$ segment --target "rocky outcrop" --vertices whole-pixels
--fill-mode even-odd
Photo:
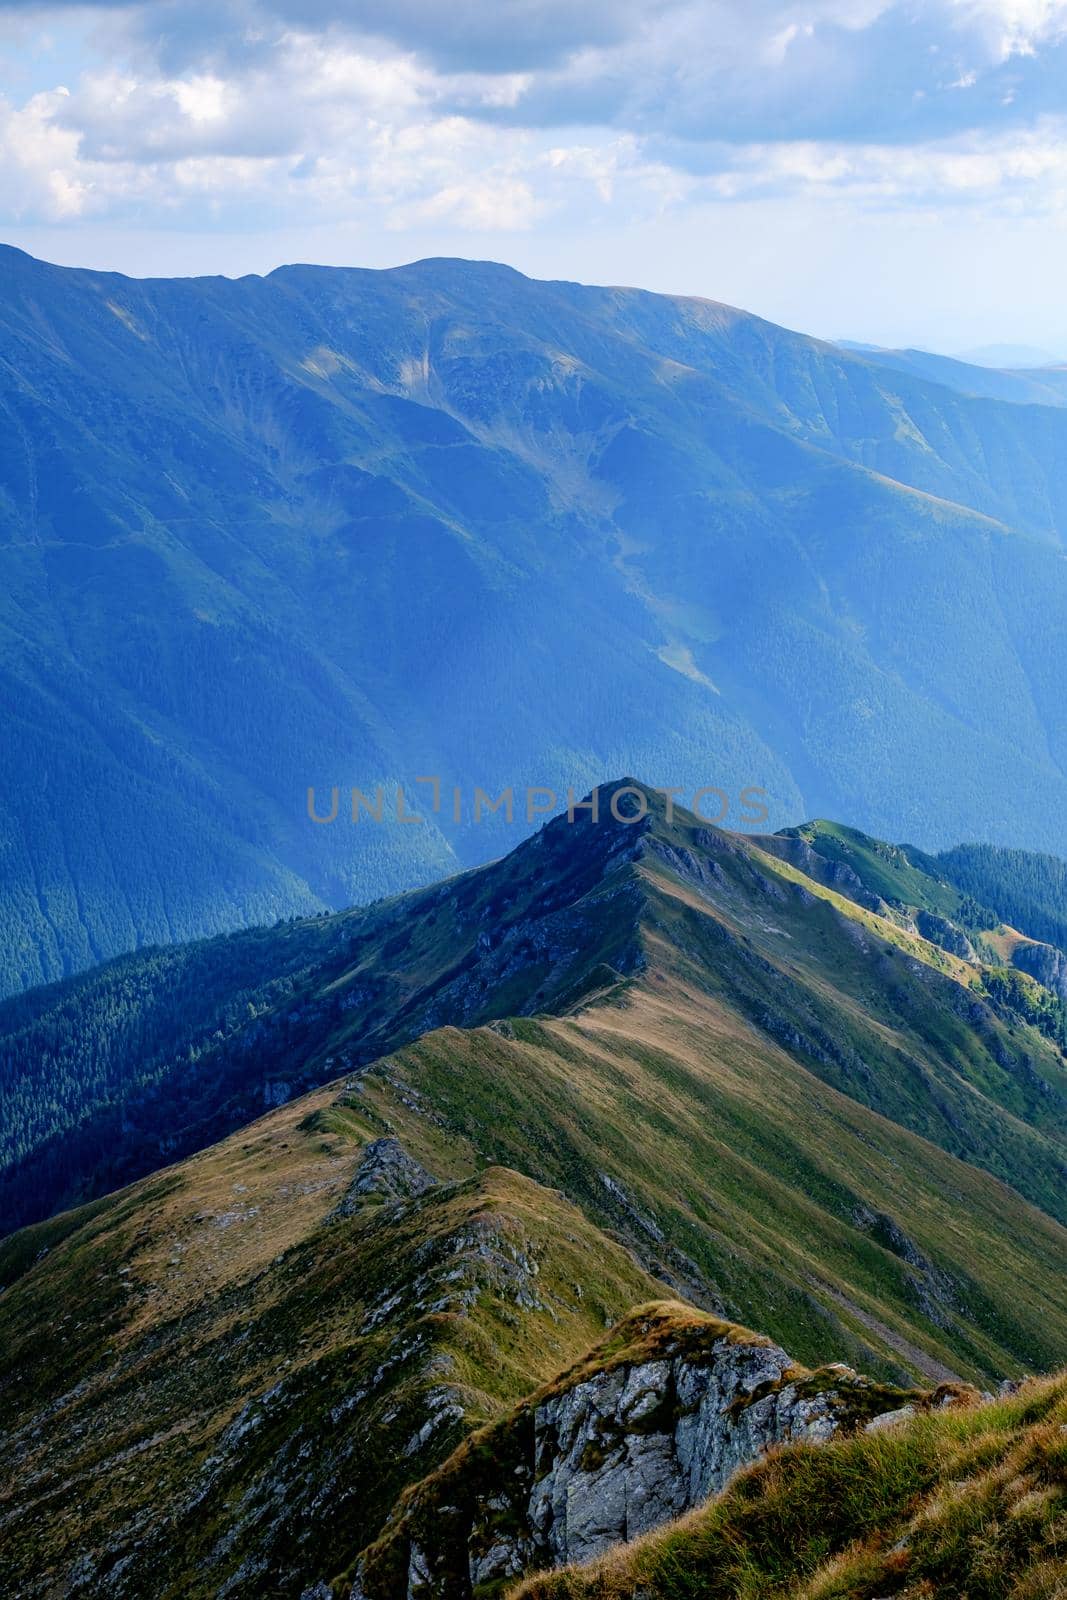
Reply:
[[[437,1180],[406,1152],[396,1138],[384,1137],[372,1141],[363,1148],[356,1170],[343,1198],[331,1214],[329,1221],[351,1216],[370,1200],[383,1203],[414,1198],[436,1185]]]
[[[734,1343],[729,1334],[714,1342],[709,1363],[684,1354],[607,1371],[541,1404],[535,1412],[535,1483],[526,1508],[535,1545],[555,1565],[597,1556],[613,1544],[635,1537],[720,1489],[734,1471],[772,1443],[799,1437],[827,1438],[834,1429],[832,1403],[825,1394],[805,1396],[788,1379],[793,1364],[778,1347]],[[481,1582],[500,1575],[484,1555],[472,1563],[472,1579]]]
[[[362,1558],[352,1600],[467,1600],[482,1587],[534,1570],[592,1558],[665,1522],[720,1490],[736,1471],[778,1444],[800,1440],[825,1441],[841,1428],[861,1426],[917,1397],[867,1381],[842,1365],[808,1373],[771,1341],[675,1304],[646,1307],[623,1324],[578,1368],[460,1447],[440,1471],[413,1491],[383,1538]]]
[[[1012,962],[1015,967],[1031,976],[1062,999],[1067,1000],[1067,955],[1053,945],[1037,942],[1024,941],[1016,945],[1012,953]]]
[[[826,857],[815,850],[809,842],[798,834],[784,832],[760,838],[760,848],[787,862],[816,882],[840,894],[866,909],[881,915],[893,916],[891,909],[880,896],[868,890],[855,870],[844,862]]]
[[[969,962],[976,961],[976,953],[970,941],[960,928],[950,920],[927,910],[921,910],[916,913],[915,924],[918,932],[923,938],[949,953]]]

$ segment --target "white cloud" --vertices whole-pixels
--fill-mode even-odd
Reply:
[[[995,57],[1003,61],[1015,56],[1033,56],[1040,47],[1049,43],[1058,43],[1067,37],[1067,0],[953,0],[957,21],[965,27],[972,26],[977,28],[986,41]]]
[[[176,82],[173,86],[174,97],[181,113],[193,124],[218,124],[226,117],[230,86],[223,80],[211,74],[194,74],[187,79]]]
[[[441,220],[477,232],[519,232],[529,228],[549,209],[547,201],[536,197],[529,183],[518,176],[496,176],[489,174],[450,184],[411,206],[399,208],[391,220],[392,227],[407,229],[417,222]]]
[[[448,41],[437,0],[361,6],[362,32],[351,24],[351,9],[317,0],[220,0],[214,7],[163,6],[102,10],[96,36],[109,60],[94,60],[78,34],[81,65],[66,86],[0,100],[0,211],[10,218],[231,219],[237,226],[317,225],[327,218],[393,230],[436,221],[452,230],[521,233],[551,218],[641,220],[711,198],[743,200],[773,194],[850,196],[867,206],[972,204],[1038,213],[1063,207],[1067,82],[1050,69],[1050,52],[1067,51],[1067,0],[932,0],[918,9],[899,0],[649,0],[581,9],[556,0],[520,0],[510,40],[487,0],[458,0],[452,11],[455,36],[472,41],[465,54]],[[7,48],[41,32],[24,21]]]
[[[60,87],[49,93],[37,94],[19,108],[0,98],[0,192],[9,214],[17,218],[38,216],[48,220],[63,220],[83,214],[92,202],[92,185],[88,175],[78,166],[78,136],[55,124],[55,114],[67,97],[67,89]]]

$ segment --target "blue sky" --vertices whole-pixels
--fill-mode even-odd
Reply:
[[[291,259],[383,266],[434,253],[494,257],[537,275],[628,283],[727,300],[815,333],[953,350],[993,342],[1026,342],[1067,356],[1067,0],[807,0],[584,0],[213,0],[71,7],[0,1],[0,237],[53,260],[144,273],[263,271]]]

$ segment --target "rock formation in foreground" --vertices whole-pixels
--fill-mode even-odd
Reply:
[[[597,1556],[700,1504],[773,1446],[802,1440],[821,1442],[905,1410],[945,1403],[963,1391],[947,1386],[932,1392],[907,1391],[872,1382],[840,1364],[808,1372],[768,1339],[677,1303],[662,1301],[639,1309],[617,1326],[584,1361],[461,1445],[442,1467],[407,1493],[386,1533],[361,1557],[351,1589],[351,1600],[467,1600],[503,1580]]]

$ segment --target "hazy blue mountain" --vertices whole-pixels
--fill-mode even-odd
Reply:
[[[966,395],[1021,404],[1062,406],[1067,404],[1067,367],[1053,365],[1041,368],[1001,369],[917,349],[891,349],[869,346],[841,345],[847,349],[862,353],[864,359],[872,363],[927,379]]]
[[[0,982],[11,991],[71,971],[119,950],[374,897],[504,852],[523,828],[468,818],[473,784],[588,788],[605,771],[638,770],[660,784],[720,784],[735,801],[747,784],[767,789],[771,827],[825,813],[933,849],[964,837],[1067,851],[1067,714],[1063,707],[1067,602],[1067,416],[1062,408],[971,396],[710,302],[530,280],[497,265],[437,259],[386,273],[290,266],[263,278],[148,281],[55,268],[8,249],[0,252],[0,696],[5,714],[0,795]],[[415,827],[344,821],[344,789],[412,782],[425,773],[463,787],[467,820],[455,827],[445,811]],[[341,786],[342,819],[316,828],[304,811],[307,786]]]
[[[1005,369],[1031,369],[1060,364],[1063,358],[1045,349],[1028,345],[995,343],[957,352],[957,359],[975,365]]]

